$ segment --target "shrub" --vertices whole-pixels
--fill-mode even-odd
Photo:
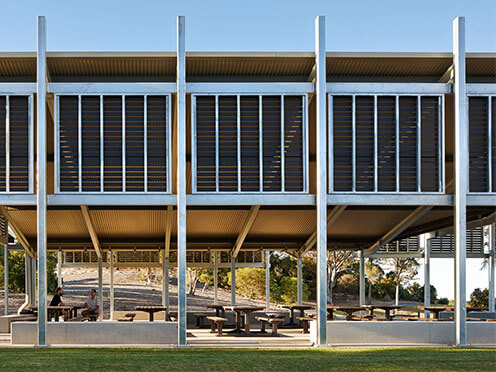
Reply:
[[[488,307],[489,301],[489,292],[487,288],[483,290],[479,289],[481,288],[477,288],[471,293],[470,298],[470,305],[476,307],[481,307],[483,308]]]
[[[250,299],[260,298],[265,296],[265,269],[257,268],[241,268],[236,270],[236,291],[240,294]],[[230,276],[229,277],[229,284],[231,283]]]
[[[441,298],[439,298],[437,302],[438,304],[445,305],[449,305],[449,299],[445,297]]]
[[[281,299],[286,303],[297,303],[297,287],[298,281],[296,277],[283,277],[280,281],[279,287]],[[304,302],[308,300],[309,294],[308,285],[303,282],[302,285],[302,299]]]

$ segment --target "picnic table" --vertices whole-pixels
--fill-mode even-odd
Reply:
[[[82,305],[66,305],[72,308],[71,309],[69,312],[69,318],[77,318],[77,311],[86,307]]]
[[[340,311],[342,311],[346,313],[346,320],[352,320],[353,316],[353,313],[364,310],[364,308],[359,306],[345,306],[329,305],[328,303],[327,307],[328,317],[329,321],[334,319],[334,312],[335,310]]]
[[[250,333],[250,313],[255,311],[259,311],[264,309],[264,307],[252,306],[223,306],[224,311],[234,311],[236,314],[236,321],[235,332],[241,332],[241,313],[245,313],[245,326],[244,326],[246,334]]]
[[[419,316],[420,314],[420,310],[423,310],[425,315],[425,311],[427,311],[432,312],[434,320],[435,319],[439,319],[439,313],[445,311],[454,311],[454,307],[452,306],[416,306],[419,311]],[[472,311],[483,311],[484,309],[479,307],[467,306],[467,312]]]
[[[166,306],[154,305],[148,305],[146,306],[137,306],[134,308],[138,311],[142,311],[150,313],[149,314],[149,321],[152,322],[154,321],[154,313],[157,312],[163,311],[167,311],[167,307]],[[167,318],[165,315],[165,319],[167,322]]]
[[[47,306],[47,321],[51,321],[52,317],[53,317],[55,322],[59,322],[59,318],[62,314],[64,310],[68,311],[69,315],[68,313],[69,318],[71,318],[71,312],[73,307],[71,306]],[[38,312],[38,308],[39,307],[35,306],[30,308],[32,309],[32,310],[37,313]]]
[[[300,311],[300,317],[304,317],[305,313],[304,315],[305,310],[309,310],[313,308],[313,306],[311,305],[282,305],[281,307],[289,310],[290,312],[289,323],[290,327],[294,325],[294,312],[295,310]]]
[[[390,305],[362,305],[361,307],[368,310],[371,317],[373,317],[375,308],[376,309],[380,309],[385,311],[385,318],[388,320],[392,320],[394,316],[390,315],[392,310],[397,310],[402,308],[402,306]]]
[[[215,309],[217,318],[218,317],[225,317],[225,312],[224,307],[223,305],[215,304],[207,304],[206,308]]]

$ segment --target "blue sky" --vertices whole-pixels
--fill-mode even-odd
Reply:
[[[36,15],[45,15],[48,23],[48,50],[55,51],[172,51],[176,49],[176,15],[186,15],[186,48],[191,51],[312,51],[314,47],[314,20],[316,15],[325,15],[327,24],[327,51],[369,51],[448,52],[452,50],[452,20],[457,16],[466,16],[467,50],[474,52],[496,52],[496,0],[359,0],[324,1],[254,0],[242,2],[233,0],[174,1],[142,0],[116,0],[52,1],[18,0],[3,2],[0,17],[0,51],[34,51],[36,43]],[[453,298],[453,260],[432,260],[431,280],[441,296]],[[476,287],[487,287],[487,271],[480,271],[481,260],[468,260],[468,294]],[[423,282],[422,269],[418,278]]]
[[[5,51],[35,50],[35,16],[46,15],[48,23],[48,50],[123,51],[175,51],[175,24],[177,15],[185,15],[187,19],[187,49],[198,51],[312,51],[314,43],[314,19],[316,15],[325,15],[327,20],[327,50],[332,51],[451,51],[452,20],[458,15],[465,16],[467,25],[467,51],[496,51],[496,0],[358,0],[324,1],[254,0],[243,2],[232,0],[193,1],[189,0],[162,1],[152,0],[107,0],[63,1],[20,0],[3,2],[0,17],[0,50]]]

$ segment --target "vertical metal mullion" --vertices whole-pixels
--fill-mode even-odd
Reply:
[[[104,160],[104,114],[103,95],[100,95],[100,191],[104,193],[104,165],[105,167]]]
[[[263,104],[262,95],[259,95],[259,184],[260,192],[263,192],[263,117],[262,106]]]
[[[144,192],[148,192],[148,158],[147,133],[148,129],[147,122],[147,107],[148,95],[144,95],[144,123],[143,121],[144,127]]]
[[[6,117],[5,121],[6,146],[6,192],[10,192],[10,98],[8,94],[6,97]]]
[[[395,97],[396,125],[396,128],[395,133],[396,131],[395,140],[396,144],[395,146],[396,168],[396,192],[400,192],[400,147],[399,142],[400,144],[399,137],[399,97],[397,94]]]
[[[218,100],[219,96],[215,94],[215,163],[216,171],[215,169],[216,188],[216,192],[219,192],[219,119],[218,104]]]
[[[54,182],[55,186],[55,193],[60,193],[60,136],[59,113],[59,97],[57,94],[54,98],[54,133],[55,143],[54,150],[55,154],[54,155],[54,162],[55,178]],[[30,142],[33,143],[33,137]]]
[[[488,116],[487,120],[488,128],[488,192],[492,192],[493,185],[492,184],[492,113],[491,100],[491,96],[488,96]]]
[[[444,151],[444,118],[444,95],[438,97],[438,107],[439,113],[438,117],[439,117],[438,121],[439,149],[439,162],[438,169],[439,167],[438,175],[439,179],[438,182],[438,191],[443,193],[445,192],[444,187],[445,180],[444,179],[444,158],[445,160]]]
[[[122,119],[121,124],[122,132],[121,130],[122,136],[121,140],[122,142],[122,150],[121,148],[122,156],[122,191],[126,193],[126,124],[125,105],[126,101],[125,96],[124,94],[122,97]]]
[[[238,186],[237,188],[238,192],[241,192],[241,139],[240,108],[240,95],[237,95],[237,174]]]
[[[374,95],[374,149],[374,191],[377,192],[378,188],[378,116],[377,99],[377,95]]]
[[[421,95],[417,96],[417,191],[420,192],[422,191],[421,186],[421,172],[422,168],[421,161],[421,143],[422,121],[422,108]]]
[[[356,97],[354,94],[352,97],[352,191],[355,192],[356,190],[356,111],[355,113],[356,107]]]
[[[329,94],[328,100],[329,98],[328,119],[329,117],[328,138],[328,173],[329,193],[332,193],[334,190],[334,150],[333,121],[333,96]]]
[[[81,192],[82,190],[82,102],[81,95],[78,95],[78,191]]]
[[[284,95],[281,95],[281,151],[281,192],[285,192],[285,153],[284,155],[285,149],[285,135],[284,131],[285,127],[284,118]]]

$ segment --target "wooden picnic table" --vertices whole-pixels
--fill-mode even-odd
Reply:
[[[245,326],[244,326],[246,334],[250,333],[250,313],[255,311],[259,311],[264,309],[264,307],[254,306],[238,306],[223,306],[224,311],[234,311],[236,314],[236,321],[235,332],[241,332],[241,313],[245,313]]]
[[[340,311],[342,311],[346,313],[346,320],[352,320],[353,316],[353,313],[364,310],[364,308],[359,306],[345,306],[329,305],[328,303],[327,307],[328,317],[329,321],[334,319],[334,312],[335,310]]]
[[[385,318],[388,320],[392,320],[393,316],[391,315],[391,311],[400,309],[404,306],[396,305],[362,305],[361,307],[368,310],[369,314],[372,318],[374,315],[374,310],[377,309],[381,309],[385,311]]]
[[[305,310],[309,310],[315,307],[312,305],[282,305],[281,307],[289,310],[290,312],[289,323],[290,327],[294,325],[294,312],[295,310],[300,311],[300,317],[304,317],[305,313],[304,315]]]
[[[206,308],[215,309],[217,318],[218,317],[225,317],[225,313],[224,306],[219,304],[207,304]]]
[[[77,318],[77,311],[86,307],[82,305],[66,305],[71,307],[71,310],[69,312],[69,317],[72,318]]]
[[[154,305],[148,305],[146,306],[137,306],[134,308],[138,311],[142,311],[150,313],[149,314],[149,321],[152,322],[154,321],[154,313],[157,312],[163,311],[167,311],[167,307],[166,306]],[[165,316],[165,321],[167,321],[167,316]]]
[[[68,311],[69,319],[71,316],[72,306],[47,306],[47,321],[51,321],[52,317],[53,317],[55,322],[58,322],[60,316],[64,310]],[[38,311],[38,306],[34,306],[30,308],[37,313]]]
[[[433,318],[435,319],[439,319],[439,316],[440,312],[447,311],[454,311],[454,307],[452,306],[417,306],[417,309],[419,309],[419,313],[420,315],[420,310],[423,310],[425,315],[425,311],[428,311],[433,313]],[[484,309],[479,307],[467,306],[467,312],[472,311],[483,311]]]

